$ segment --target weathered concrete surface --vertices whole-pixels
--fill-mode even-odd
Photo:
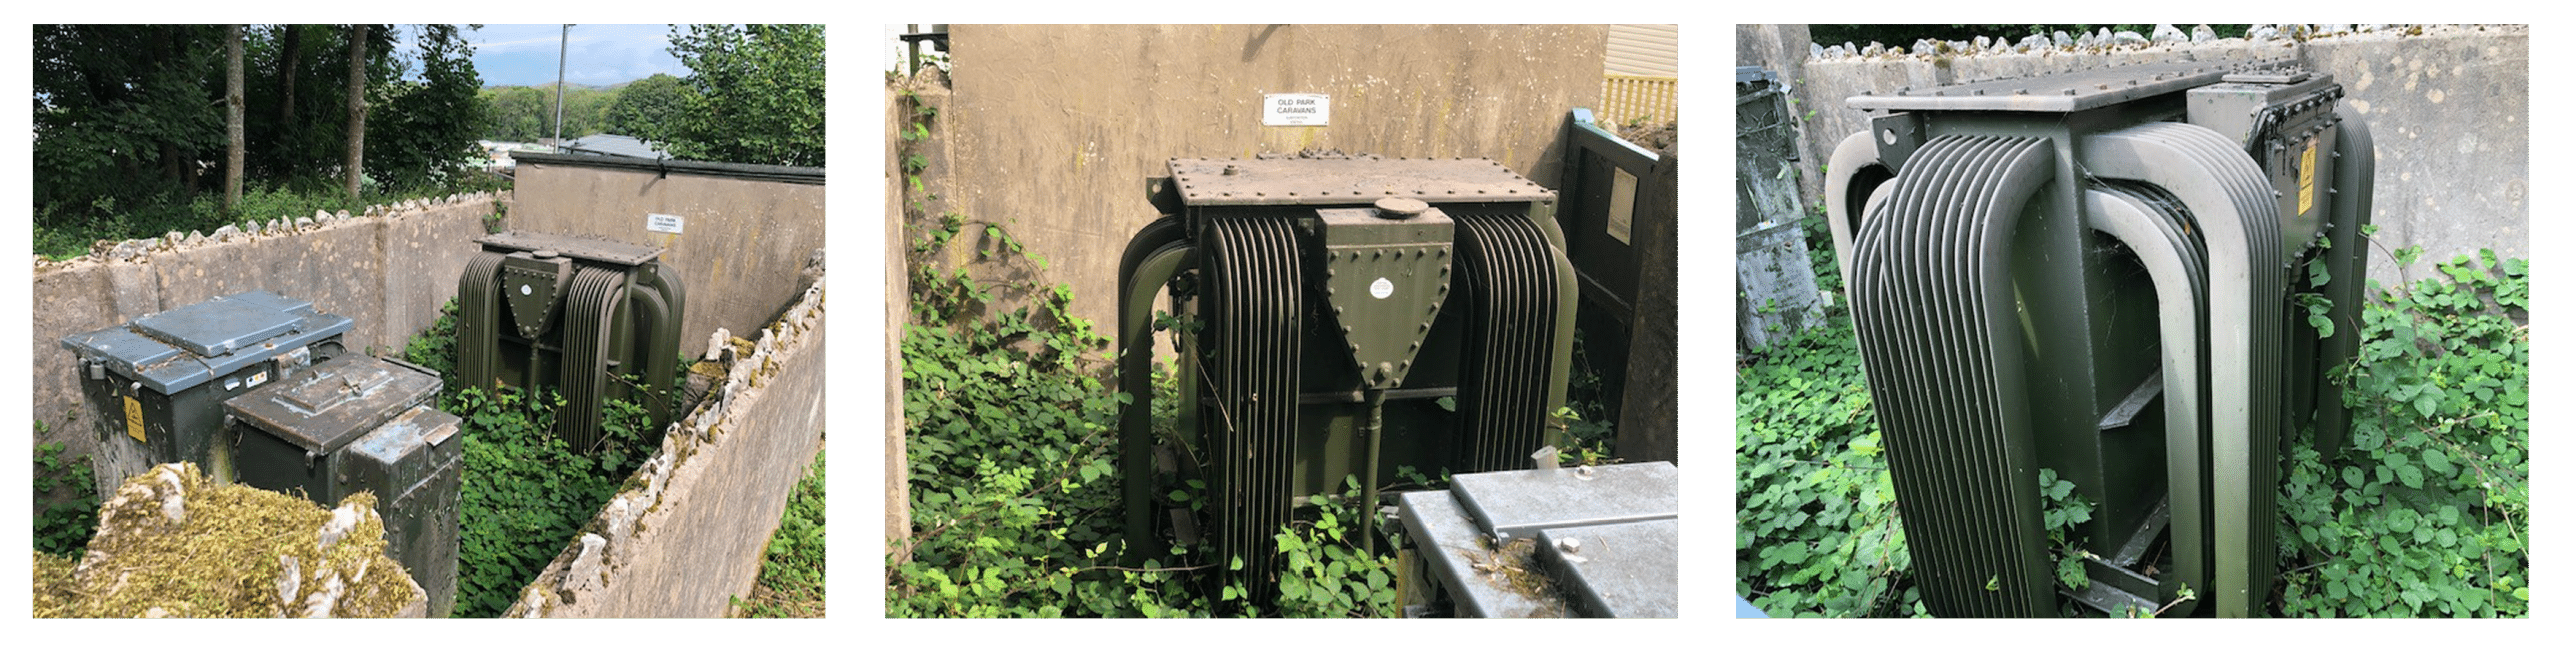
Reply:
[[[1030,250],[1050,258],[1047,281],[1068,283],[1077,293],[1076,312],[1107,334],[1116,330],[1114,287],[1118,257],[1129,236],[1158,214],[1142,198],[1143,178],[1164,175],[1168,158],[1200,156],[1249,157],[1257,153],[1323,148],[1388,156],[1492,158],[1550,188],[1561,180],[1561,134],[1569,108],[1598,100],[1605,43],[1605,26],[1361,26],[1307,25],[1033,26],[952,25],[954,58],[968,61],[953,74],[951,98],[933,137],[950,141],[950,178],[927,187],[970,218],[998,221]],[[1330,127],[1263,127],[1262,104],[1265,93],[1323,93],[1331,95]],[[956,257],[978,249],[969,241],[950,250]]]
[[[911,515],[908,504],[907,459],[904,442],[902,358],[900,344],[909,315],[907,264],[904,219],[883,219],[882,226],[890,255],[883,257],[885,307],[883,325],[884,374],[882,411],[886,421],[881,436],[884,446],[884,542],[894,562],[907,559],[905,541],[911,534]],[[884,215],[901,215],[899,157],[894,149],[884,149]],[[883,133],[896,133],[905,114],[897,90],[884,91]]]
[[[145,315],[236,292],[263,289],[314,302],[316,309],[356,320],[345,341],[351,351],[391,353],[405,347],[406,339],[432,321],[437,310],[454,295],[464,258],[476,248],[469,241],[501,198],[478,194],[429,203],[408,202],[371,208],[366,215],[288,218],[257,234],[230,234],[150,247],[130,241],[132,256],[90,256],[38,265],[32,275],[32,404],[34,416],[48,425],[36,443],[63,442],[70,457],[92,453],[97,421],[82,400],[73,357],[58,344],[64,336],[122,324]]]
[[[2373,223],[2380,227],[2367,253],[2368,277],[2392,286],[2402,281],[2388,250],[2417,243],[2425,252],[2411,274],[2431,273],[2433,263],[2490,246],[2506,256],[2528,256],[2528,28],[2522,26],[2428,27],[2413,36],[2404,31],[2319,37],[2304,41],[2250,41],[2228,38],[2210,43],[2097,53],[2061,52],[1953,57],[1945,60],[1907,57],[1858,57],[1809,61],[1797,90],[1812,115],[1805,125],[1809,142],[1801,165],[1810,186],[1807,196],[1820,200],[1821,166],[1840,139],[1865,128],[1866,114],[1844,108],[1844,98],[1866,92],[1890,93],[1907,85],[1925,88],[1982,79],[2154,61],[2300,58],[2312,69],[2333,75],[2345,88],[2346,106],[2364,116],[2375,137],[2376,168]]]
[[[686,290],[686,309],[680,342],[704,342],[714,328],[764,323],[807,285],[799,273],[825,241],[825,189],[822,185],[701,175],[678,171],[669,173],[548,163],[519,163],[517,197],[507,217],[509,228],[542,233],[595,236],[631,243],[667,247],[660,260],[675,269]],[[683,234],[647,231],[648,214],[683,216]]]
[[[1790,87],[1803,77],[1804,66],[1811,47],[1809,24],[1737,24],[1736,29],[1736,66],[1761,66],[1778,72]]]
[[[825,285],[823,278],[754,338],[753,350],[714,349],[705,358],[728,363],[729,375],[687,419],[670,428],[659,451],[585,529],[590,533],[564,551],[529,584],[506,614],[511,617],[716,617],[725,614],[730,596],[746,596],[754,585],[764,550],[792,489],[821,446],[825,422]]]

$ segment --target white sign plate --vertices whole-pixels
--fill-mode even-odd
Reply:
[[[1266,94],[1264,105],[1264,126],[1326,126],[1329,122],[1329,94]]]
[[[646,227],[648,231],[679,234],[683,233],[683,217],[678,215],[656,214],[647,214],[647,222]]]

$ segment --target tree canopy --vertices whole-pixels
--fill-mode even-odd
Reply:
[[[721,162],[808,166],[825,165],[825,38],[823,25],[687,25],[672,33],[670,52],[693,73],[683,81],[694,93],[684,98],[672,125],[656,138],[677,158]]]
[[[234,217],[191,207],[202,192],[219,196],[229,142],[226,124],[227,25],[36,25],[33,30],[35,163],[32,167],[37,229],[120,238],[159,232],[111,233],[98,225],[123,222],[131,230],[210,228]],[[350,51],[364,52],[360,77],[367,122],[364,176],[374,184],[367,194],[423,193],[447,182],[478,153],[473,140],[483,116],[476,95],[480,82],[460,26],[253,25],[243,31],[245,168],[247,183],[253,187],[318,190],[343,177],[349,133]],[[408,32],[420,46],[418,54],[404,58],[395,46]],[[361,49],[347,47],[357,33],[365,40]]]

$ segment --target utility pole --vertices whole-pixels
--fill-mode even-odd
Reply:
[[[565,66],[566,48],[569,31],[573,24],[563,24],[561,47],[558,76],[555,82],[555,119],[553,148],[561,147],[562,129],[562,122],[564,114],[565,86]]]

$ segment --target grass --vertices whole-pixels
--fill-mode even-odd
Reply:
[[[745,598],[732,598],[735,616],[754,618],[821,618],[825,616],[825,452],[821,450],[816,460],[792,491],[779,524],[768,545],[759,576],[751,593]]]

